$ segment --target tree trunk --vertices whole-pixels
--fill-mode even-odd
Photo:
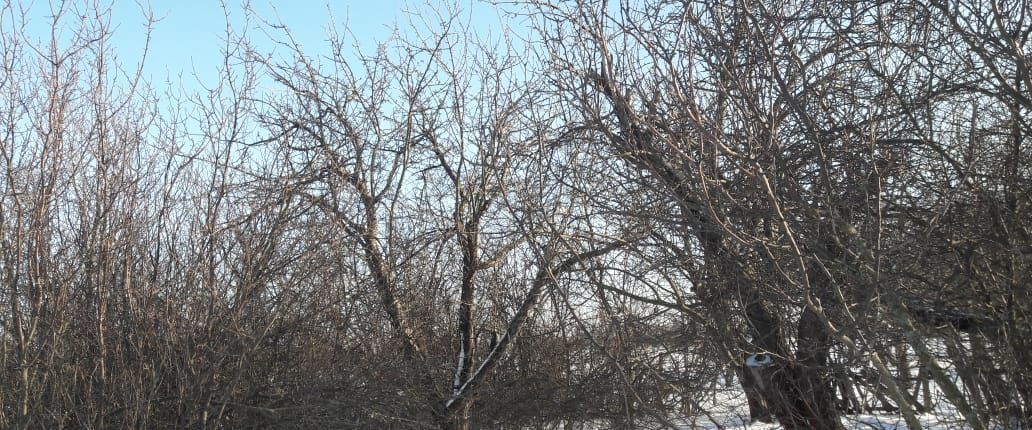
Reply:
[[[800,320],[799,344],[796,360],[786,361],[786,356],[777,327],[777,319],[766,307],[757,304],[747,306],[747,311],[757,345],[771,354],[758,360],[755,355],[746,362],[745,373],[753,376],[748,383],[743,380],[743,388],[748,386],[747,397],[752,393],[750,400],[750,416],[756,421],[772,416],[787,430],[817,429],[842,430],[831,379],[826,362],[831,341],[815,314],[805,310]]]
[[[749,408],[750,420],[753,423],[758,422],[773,423],[773,418],[762,391],[762,382],[758,380],[749,366],[742,364],[741,368],[741,386],[746,396]],[[743,361],[747,358],[743,356]]]
[[[828,364],[828,358],[832,340],[830,335],[818,315],[809,309],[805,309],[799,320],[796,356],[798,364],[794,365],[794,371],[789,373],[795,379],[788,388],[792,394],[791,404],[794,416],[798,418],[795,428],[818,429],[842,429],[832,383],[833,379]],[[784,420],[779,417],[786,429],[793,428]]]

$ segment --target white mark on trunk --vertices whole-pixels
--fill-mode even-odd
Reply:
[[[461,376],[464,365],[466,353],[465,348],[465,342],[464,340],[460,342],[460,351],[459,351],[457,364],[454,375],[453,384],[453,396],[458,396],[463,385],[461,380]]]

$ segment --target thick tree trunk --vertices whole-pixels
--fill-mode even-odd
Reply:
[[[711,230],[702,230],[699,236],[718,274],[727,285],[734,285],[742,299],[751,339],[750,357],[742,368],[741,384],[748,401],[751,421],[770,422],[774,417],[787,429],[825,429],[838,430],[842,428],[835,399],[831,376],[827,364],[832,340],[819,316],[808,309],[804,310],[799,323],[799,340],[795,357],[790,354],[782,333],[781,320],[770,308],[761,295],[757,282],[726,248],[721,233]],[[818,282],[818,287],[826,286]]]
[[[829,354],[832,340],[819,316],[809,309],[805,309],[799,321],[796,355],[797,363],[791,373],[794,380],[789,388],[792,396],[791,404],[798,419],[796,428],[819,429],[842,429],[834,394],[833,380],[828,364]],[[792,428],[782,419],[786,429]]]
[[[754,355],[746,362],[745,373],[752,377],[742,383],[750,403],[750,414],[752,419],[762,421],[772,416],[787,430],[817,429],[838,430],[842,429],[835,400],[833,387],[827,364],[827,359],[831,341],[823,327],[812,313],[805,311],[800,320],[799,344],[795,360],[787,361],[776,317],[762,305],[747,305],[747,312],[754,334],[754,342],[765,351],[767,355]]]
[[[762,389],[762,383],[756,376],[751,368],[744,364],[741,367],[741,374],[740,378],[741,386],[746,396],[749,408],[750,422],[760,422],[771,423],[774,419],[766,402]],[[748,357],[743,357],[744,361]]]
[[[752,290],[744,297],[750,297],[749,302],[744,304],[747,318],[750,328],[753,346],[759,350],[747,357],[744,366],[744,372],[748,378],[743,378],[742,385],[750,405],[750,418],[754,421],[772,422],[773,417],[778,416],[779,391],[773,378],[774,370],[785,355],[779,321],[761,301]],[[755,287],[746,287],[751,290]],[[770,365],[765,364],[768,360]]]
[[[756,355],[746,363],[747,370],[753,377],[749,384],[743,384],[750,401],[750,418],[761,420],[768,415],[773,415],[784,428],[790,430],[797,429],[842,430],[834,394],[833,381],[828,364],[830,350],[833,341],[821,316],[812,309],[805,307],[798,322],[797,341],[794,358],[790,354],[781,329],[781,320],[762,299],[756,285],[739,280],[739,285],[749,289],[742,291],[742,297],[748,298],[745,309],[754,345],[763,355]],[[818,278],[814,288],[822,289],[826,287],[826,279]],[[762,394],[762,399],[755,399],[755,393]]]
[[[777,412],[778,419],[785,429],[819,429],[838,430],[843,428],[840,420],[833,382],[833,376],[828,365],[830,351],[833,340],[823,315],[819,309],[808,306],[803,309],[797,324],[795,354],[795,360],[787,365],[778,379],[782,386],[778,387],[783,400]],[[833,281],[817,262],[811,262],[807,273],[814,298],[808,298],[806,302],[831,303]],[[838,255],[837,246],[829,240],[825,244],[831,255]]]

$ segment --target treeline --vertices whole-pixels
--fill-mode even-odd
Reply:
[[[0,20],[0,428],[575,428],[589,422],[619,428],[671,425],[672,416],[703,416],[715,391],[733,383],[746,393],[752,420],[778,421],[787,429],[840,429],[842,415],[880,409],[899,413],[913,430],[921,413],[953,408],[973,429],[1032,426],[1032,150],[1030,144],[1032,3],[1026,1],[647,1],[518,2],[499,6],[529,28],[527,40],[479,35],[458,8],[426,9],[418,28],[370,53],[354,52],[347,37],[332,33],[333,51],[307,54],[279,25],[261,24],[280,41],[275,56],[230,27],[217,85],[192,93],[160,90],[112,53],[110,20],[102,9],[64,3],[55,6],[52,41],[27,38],[20,4],[5,2]]]

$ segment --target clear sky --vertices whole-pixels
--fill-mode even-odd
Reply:
[[[152,33],[146,71],[152,80],[160,80],[182,73],[186,81],[195,71],[202,82],[215,77],[214,69],[220,63],[228,13],[230,25],[243,28],[246,15],[240,2],[227,1],[225,11],[217,0],[153,0],[150,5],[157,20]],[[255,0],[250,4],[257,16],[270,21],[278,21],[286,25],[295,37],[309,52],[316,53],[327,48],[327,33],[335,20],[338,28],[346,24],[364,43],[368,41],[367,49],[375,48],[375,42],[390,37],[392,27],[402,15],[402,2],[398,0],[354,1],[337,1],[330,5],[323,0],[301,0],[283,1]],[[140,7],[133,0],[115,0],[112,21],[116,25],[115,44],[117,50],[133,58],[137,58],[143,49],[144,21]],[[251,28],[250,33],[257,43],[264,41],[267,37]]]
[[[155,18],[144,69],[144,77],[159,87],[169,78],[174,85],[181,82],[187,89],[199,81],[207,86],[217,77],[216,69],[221,62],[227,21],[238,31],[244,28],[246,14],[243,0],[224,0],[225,6],[218,0],[149,0],[149,7]],[[328,32],[332,27],[341,33],[347,25],[364,52],[372,52],[378,43],[390,37],[395,27],[408,28],[411,20],[444,2],[413,0],[250,0],[250,8],[258,18],[287,26],[309,55],[325,55],[329,51]],[[148,0],[100,0],[101,4],[110,4],[114,51],[123,67],[132,68],[140,60],[146,41],[144,10]],[[492,5],[476,0],[457,0],[476,31],[501,32],[503,18]],[[48,28],[51,4],[61,0],[24,0],[21,5],[29,11],[29,36],[41,42],[50,36]],[[258,50],[269,53],[276,48],[262,31],[252,28],[247,31]],[[70,0],[73,9],[81,6],[84,1]]]

